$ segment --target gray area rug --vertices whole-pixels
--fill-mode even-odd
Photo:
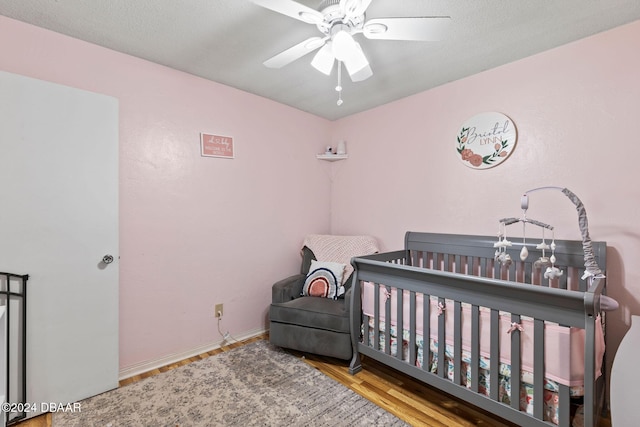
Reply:
[[[52,427],[89,426],[111,427],[128,426],[302,426],[406,426],[404,422],[297,358],[261,340],[145,379],[82,401],[80,413],[53,413]]]

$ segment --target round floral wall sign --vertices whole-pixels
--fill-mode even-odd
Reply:
[[[457,136],[456,148],[460,159],[466,166],[476,169],[487,169],[498,165],[508,158],[515,146],[517,135],[515,126],[510,118],[499,112],[488,112],[476,115],[464,122]]]

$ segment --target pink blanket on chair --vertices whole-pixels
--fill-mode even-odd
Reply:
[[[352,257],[370,255],[380,251],[376,239],[371,236],[351,236],[323,235],[313,234],[305,237],[303,245],[309,248],[314,254],[318,261],[334,262],[346,265],[343,277],[343,284],[353,271],[353,268],[350,262]]]

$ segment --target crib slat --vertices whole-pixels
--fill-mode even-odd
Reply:
[[[586,270],[582,268],[578,268],[580,269],[574,269],[577,270],[574,279],[574,283],[578,282],[577,283],[577,290],[584,292],[587,291],[587,283],[589,283],[585,280],[581,280],[582,275],[584,274]]]
[[[412,258],[411,256],[412,261],[411,261],[410,265],[417,266],[421,265],[420,264],[419,262],[420,258],[420,252],[418,251],[412,251]]]
[[[442,307],[442,311],[438,318],[438,376],[446,379],[445,364],[445,350],[446,346],[445,335],[445,329],[446,303],[444,298],[438,298],[438,304]]]
[[[535,274],[534,272],[535,280],[535,284],[539,286],[544,286],[548,287],[549,286],[549,282],[544,278],[544,272],[547,268],[543,266],[539,267],[533,267]]]
[[[374,283],[374,332],[373,345],[376,350],[380,350],[380,333],[379,329],[380,315],[380,283]]]
[[[570,387],[566,385],[559,384],[558,399],[558,425],[563,426],[571,426],[570,417]],[[586,423],[583,425],[587,426],[596,425],[591,423]],[[585,418],[585,422],[587,421]]]
[[[385,306],[385,328],[384,345],[385,353],[390,356],[391,353],[391,305],[390,301],[391,301],[390,297],[386,299]],[[391,291],[391,287],[385,284],[386,294],[390,295]]]
[[[508,280],[513,281],[517,281],[516,270],[516,265],[517,263],[515,261],[511,263],[508,268],[508,277],[507,275]]]
[[[454,301],[454,346],[453,353],[454,363],[453,382],[461,386],[462,382],[461,364],[462,356],[462,336],[461,332],[462,326],[462,305],[460,301]]]
[[[542,420],[544,412],[544,376],[545,372],[544,365],[545,346],[544,335],[544,320],[534,319],[534,332],[533,336],[534,356],[534,365],[533,369],[534,381],[534,394],[533,398],[534,404],[534,417]]]
[[[414,291],[410,291],[410,296],[409,300],[410,308],[410,315],[409,338],[409,365],[416,366],[417,351],[416,334],[416,294]]]
[[[480,267],[479,274],[482,277],[490,277],[488,274],[488,268],[489,262],[487,258],[479,258],[479,263]]]
[[[490,398],[495,401],[499,401],[499,371],[500,349],[500,336],[499,332],[500,316],[499,310],[491,309],[490,326]]]
[[[521,381],[521,343],[520,345],[521,338],[519,329],[515,329],[510,333],[511,337],[511,376],[510,374],[511,387],[510,406],[514,409],[519,410],[519,400]],[[519,315],[511,314],[511,323],[520,324],[521,319]]]
[[[431,313],[430,295],[422,293],[423,301],[423,317],[422,321],[423,325],[423,345],[422,362],[422,366],[423,370],[430,370],[431,355],[430,340],[430,321]]]
[[[558,281],[558,288],[565,289],[567,289],[567,282],[568,270],[566,266],[561,266],[560,269],[565,273],[557,279]]]
[[[497,261],[495,261],[494,264],[494,278],[501,279],[502,279],[502,272],[503,268],[501,263]]]
[[[454,258],[454,262],[455,266],[454,267],[456,273],[464,274],[464,266],[462,261],[462,257],[460,255],[456,255],[452,258]]]
[[[480,338],[479,334],[480,328],[480,311],[478,305],[473,305],[471,312],[471,365],[470,363],[471,371],[471,390],[475,392],[479,392],[479,370],[480,356],[479,352],[480,344]]]
[[[363,328],[363,339],[364,345],[368,346],[372,344],[370,342],[369,339],[370,327],[369,323],[370,317],[366,315],[363,312],[363,324],[362,322]]]
[[[524,271],[524,280],[523,278],[524,283],[529,284],[533,284],[533,273],[532,275],[533,268],[533,264],[530,262],[524,262],[524,267],[523,265]]]
[[[398,288],[396,291],[396,317],[397,321],[396,326],[396,357],[400,360],[404,360],[404,350],[403,329],[404,325],[403,312],[404,314],[403,305],[404,294],[403,289]],[[386,319],[389,319],[387,323],[391,324],[390,317],[386,317]]]

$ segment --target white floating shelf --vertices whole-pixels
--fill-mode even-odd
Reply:
[[[315,156],[318,160],[333,161],[343,160],[348,158],[347,154],[340,155],[336,154],[319,154]]]

